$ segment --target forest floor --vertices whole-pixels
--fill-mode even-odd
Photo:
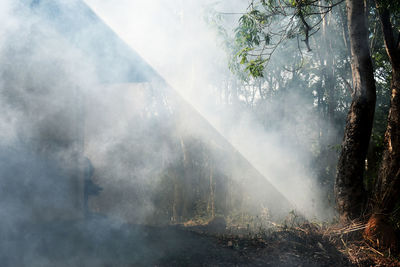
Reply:
[[[315,227],[307,226],[288,229],[277,228],[267,233],[255,234],[236,231],[211,231],[205,226],[186,227],[182,226],[167,226],[157,227],[138,225],[121,224],[102,219],[79,222],[69,222],[34,225],[23,225],[16,227],[14,231],[0,232],[2,239],[0,243],[0,266],[7,266],[149,266],[400,266],[398,261],[382,252],[376,250],[361,241],[348,241],[345,236],[328,235]]]

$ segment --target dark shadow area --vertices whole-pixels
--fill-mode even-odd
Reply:
[[[305,235],[295,231],[277,231],[263,238],[256,238],[249,235],[244,237],[226,234],[212,234],[194,232],[182,227],[175,226],[153,227],[148,226],[123,224],[106,218],[94,218],[84,221],[58,222],[39,224],[21,224],[12,232],[2,232],[2,241],[0,245],[2,266],[152,266],[350,266],[349,262],[331,245],[319,236]]]

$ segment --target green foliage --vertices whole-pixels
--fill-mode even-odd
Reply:
[[[246,45],[250,47],[252,47],[255,45],[259,45],[260,43],[260,39],[258,34],[257,23],[252,17],[250,14],[244,14],[239,20],[239,26],[236,30],[236,41],[237,43]]]
[[[399,12],[400,10],[400,3],[399,1],[387,0],[376,0],[377,5],[380,7],[389,9],[391,12],[395,14]]]
[[[286,40],[290,40],[304,36],[304,42],[308,51],[310,50],[309,37],[317,31],[317,26],[321,21],[319,13],[321,11],[310,1],[297,0],[277,1],[253,0],[249,6],[247,12],[239,18],[234,38],[235,42],[235,49],[238,63],[245,66],[243,70],[247,75],[256,78],[262,77],[266,66],[277,49],[281,45],[287,45]]]
[[[245,69],[245,71],[248,71],[252,76],[256,78],[262,77],[265,75],[263,74],[265,66],[263,65],[266,63],[267,59],[263,59],[260,57],[259,57],[254,60],[246,61],[247,65]]]

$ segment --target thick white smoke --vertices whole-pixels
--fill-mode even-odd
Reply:
[[[322,198],[320,191],[309,167],[311,156],[307,151],[314,143],[317,136],[310,136],[307,127],[314,127],[309,123],[319,120],[302,104],[303,98],[300,88],[286,88],[293,91],[292,96],[287,98],[284,103],[272,102],[268,108],[268,120],[279,121],[282,126],[278,131],[266,131],[258,121],[247,112],[225,111],[218,105],[218,90],[229,77],[228,61],[216,31],[206,24],[205,10],[211,6],[218,11],[229,14],[244,12],[247,6],[243,1],[221,1],[217,3],[210,1],[174,1],[170,0],[138,1],[119,0],[118,3],[100,0],[87,0],[86,2],[129,44],[133,47],[192,105],[268,179],[275,186],[304,214],[309,218],[331,218],[332,211],[327,210],[325,205],[320,205]],[[233,15],[234,19],[228,17],[226,27],[232,29],[237,21],[238,16]],[[290,118],[281,118],[279,111],[281,106],[286,106],[286,112],[292,114]],[[272,59],[276,64],[290,60],[281,54]],[[300,146],[295,144],[299,138],[303,144]]]

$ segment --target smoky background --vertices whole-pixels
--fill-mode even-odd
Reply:
[[[335,129],[316,107],[315,102],[320,79],[303,71],[298,67],[304,62],[312,62],[316,54],[330,51],[321,51],[307,52],[302,41],[296,39],[288,40],[276,50],[267,67],[264,79],[256,80],[252,79],[244,81],[231,72],[232,65],[231,61],[234,31],[240,17],[246,9],[249,3],[241,1],[211,1],[207,2],[187,1],[148,1],[144,3],[133,3],[129,1],[121,1],[118,6],[104,1],[88,1],[88,3],[127,43],[132,45],[163,77],[189,103],[205,118],[269,181],[275,186],[304,214],[310,219],[315,218],[330,220],[334,215],[332,194],[333,180],[321,184],[317,160],[321,144],[325,141],[333,152],[340,142],[340,129]],[[305,90],[292,74],[295,69],[299,80],[309,80],[309,89]],[[327,140],[320,140],[320,128],[331,133]],[[336,155],[329,158],[330,166],[335,166]],[[334,173],[336,171],[332,168],[326,172]],[[299,46],[302,50],[302,56],[299,55]],[[318,42],[317,36],[311,42]],[[263,96],[258,93],[261,89]],[[279,82],[284,79],[288,82]]]
[[[151,245],[144,244],[143,232],[125,228],[126,224],[159,225],[206,221],[218,216],[226,217],[229,224],[236,225],[248,215],[259,218],[257,223],[267,226],[269,221],[283,221],[293,209],[307,219],[331,220],[334,213],[314,170],[312,149],[318,138],[317,122],[322,123],[303,91],[294,84],[285,84],[285,90],[292,91],[289,98],[272,95],[266,103],[248,108],[252,97],[255,104],[261,96],[254,92],[254,81],[246,83],[237,79],[228,69],[229,59],[218,32],[210,22],[210,9],[233,13],[247,8],[242,2],[222,1],[218,3],[193,1],[105,1],[99,0],[77,1],[7,1],[1,2],[0,51],[0,171],[1,182],[0,211],[3,219],[1,225],[1,256],[6,266],[16,263],[40,266],[53,264],[55,259],[44,256],[40,249],[54,243],[74,255],[65,265],[74,264],[86,256],[88,265],[96,264],[98,255],[105,252],[99,249],[88,256],[84,253],[86,244],[73,248],[83,235],[92,243],[109,243],[116,229],[125,232],[130,241],[124,245],[137,249],[132,258],[140,263],[140,255],[151,250]],[[91,164],[93,171],[89,178],[102,191],[88,198],[89,221],[85,221],[85,182]],[[272,58],[270,65],[279,68],[290,56],[287,45]],[[234,27],[238,16],[229,16],[221,20],[229,33]],[[275,90],[260,82],[259,86],[265,90]],[[123,41],[137,51],[132,54]],[[110,251],[109,258],[116,256]]]

